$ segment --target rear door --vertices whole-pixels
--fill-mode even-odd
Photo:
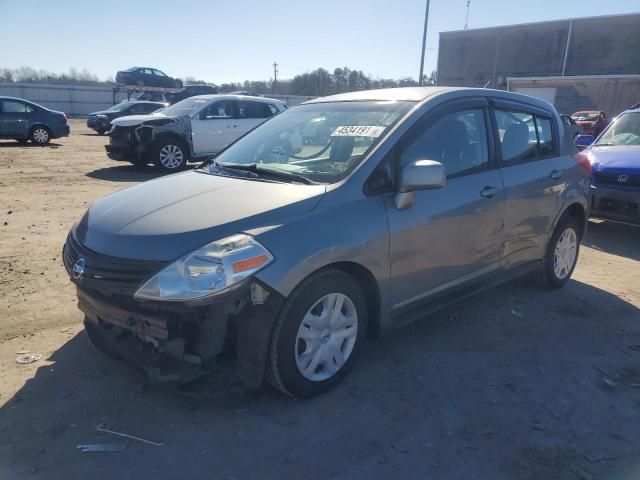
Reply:
[[[23,102],[16,100],[6,100],[0,100],[0,135],[7,137],[24,138],[28,137],[29,121],[29,115],[33,113],[34,109],[29,105]]]
[[[435,160],[444,164],[447,177],[446,186],[433,190],[416,191],[413,206],[405,210],[397,210],[392,195],[385,197],[390,231],[390,247],[392,312],[394,316],[402,315],[448,289],[487,274],[497,268],[502,253],[503,233],[504,195],[501,174],[494,161],[494,147],[487,101],[483,98],[454,102],[438,112],[429,115],[410,130],[407,138],[403,139],[393,161],[401,167],[416,160]]]
[[[492,116],[495,128],[495,143],[499,146],[500,162],[505,189],[505,257],[508,264],[513,265],[542,258],[548,238],[548,233],[554,220],[556,213],[563,203],[566,186],[565,175],[568,167],[566,159],[559,156],[560,146],[560,135],[553,114],[530,106],[513,102],[495,101],[493,105]]]
[[[274,114],[272,112],[267,103],[248,100],[239,100],[238,105],[237,132],[235,132],[237,137],[241,136],[261,123]]]
[[[191,131],[193,151],[196,156],[200,156],[217,153],[223,149],[238,137],[237,132],[238,128],[236,118],[237,105],[235,100],[216,100],[206,106],[197,114],[191,120]]]

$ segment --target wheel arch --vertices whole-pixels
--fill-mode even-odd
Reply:
[[[300,281],[298,285],[302,283],[308,278],[316,274],[320,271],[330,269],[342,271],[354,279],[364,293],[367,303],[367,311],[368,315],[367,328],[367,337],[376,338],[380,335],[381,327],[381,298],[379,285],[371,271],[362,264],[351,261],[337,261],[325,265],[311,272],[304,278]]]
[[[53,133],[51,128],[45,123],[41,122],[36,122],[31,125],[28,131],[28,136],[30,137],[35,129],[39,127],[42,127],[46,129],[49,133],[50,137],[52,137]]]

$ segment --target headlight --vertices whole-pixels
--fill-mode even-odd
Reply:
[[[103,119],[108,119],[108,117],[109,116],[105,115],[99,114],[101,115],[97,115],[96,118]]]
[[[268,265],[273,261],[273,257],[269,251],[250,236],[243,234],[238,234],[211,243],[182,257],[163,269],[138,289],[134,296],[137,299],[174,301],[198,299],[217,293],[237,283]]]

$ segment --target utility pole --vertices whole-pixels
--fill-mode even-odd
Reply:
[[[274,72],[274,86],[273,91],[274,89],[274,95],[277,95],[277,83],[278,65],[275,61],[273,64]]]
[[[421,58],[419,80],[419,85],[423,87],[424,81],[424,63],[426,46],[426,42],[428,21],[429,10],[430,4],[430,0],[426,0],[426,5],[424,25],[422,47]]]
[[[468,25],[469,11],[471,0],[467,0],[466,3],[466,16],[465,21],[464,30],[467,30],[468,29]]]

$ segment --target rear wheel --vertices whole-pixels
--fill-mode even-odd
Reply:
[[[154,149],[153,158],[154,163],[161,169],[165,171],[178,171],[182,169],[186,166],[188,158],[186,145],[181,141],[172,139],[160,140]]]
[[[579,251],[581,230],[576,220],[572,217],[568,215],[564,215],[559,221],[549,242],[546,253],[543,266],[540,273],[540,277],[542,285],[547,288],[559,288],[568,282],[575,268],[577,262]]]
[[[284,304],[276,320],[272,334],[267,379],[272,386],[289,395],[300,397],[309,397],[324,393],[342,381],[354,364],[366,329],[367,317],[367,306],[362,290],[351,276],[338,270],[329,269],[314,274],[297,287]]]
[[[51,136],[49,131],[46,127],[42,126],[37,126],[32,129],[30,135],[30,139],[34,144],[43,145],[49,143]]]

